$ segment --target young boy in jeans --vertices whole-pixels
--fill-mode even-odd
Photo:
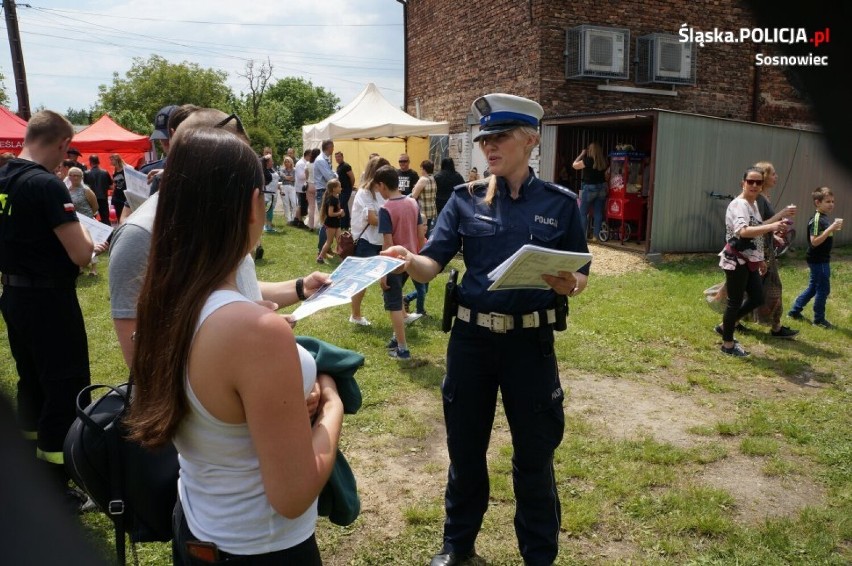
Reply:
[[[808,222],[809,245],[806,257],[810,272],[809,286],[798,296],[788,314],[792,318],[801,320],[803,317],[801,313],[809,301],[815,297],[813,308],[814,312],[813,324],[828,329],[834,326],[825,319],[825,309],[828,296],[830,292],[830,254],[833,243],[833,233],[841,228],[843,219],[836,219],[830,223],[827,215],[833,211],[835,203],[834,195],[828,187],[822,187],[815,190],[812,195],[816,209],[815,215]]]
[[[401,245],[415,253],[425,244],[423,234],[419,227],[422,222],[418,202],[401,194],[399,190],[399,177],[395,168],[385,165],[378,169],[373,180],[375,186],[386,201],[379,211],[378,233],[383,234],[383,250],[395,245]],[[388,345],[389,356],[400,359],[410,359],[410,353],[406,343],[402,289],[409,275],[404,273],[387,275],[383,287],[384,309],[389,312],[394,333]]]

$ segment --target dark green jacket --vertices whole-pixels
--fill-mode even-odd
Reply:
[[[334,378],[346,414],[354,414],[360,409],[362,402],[360,389],[354,377],[355,373],[364,363],[364,356],[360,353],[338,347],[313,337],[297,336],[297,343],[310,352],[315,358],[318,373],[325,373]],[[360,504],[355,477],[343,454],[338,450],[330,478],[320,494],[318,501],[318,512],[320,516],[328,516],[331,522],[343,526],[351,524],[357,517],[360,511]]]

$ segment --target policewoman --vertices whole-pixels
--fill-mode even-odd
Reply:
[[[447,372],[442,388],[450,463],[445,499],[446,514],[443,547],[431,562],[432,566],[462,565],[476,556],[474,545],[488,504],[489,486],[486,458],[499,389],[512,434],[514,487],[517,504],[515,526],[520,552],[527,565],[551,565],[557,557],[560,509],[553,468],[553,453],[562,440],[564,426],[563,397],[554,350],[554,326],[564,327],[567,296],[577,296],[587,284],[588,264],[578,272],[561,272],[556,276],[541,276],[550,288],[489,291],[488,273],[525,244],[578,252],[588,252],[574,192],[536,178],[529,166],[530,155],[540,139],[537,129],[544,110],[536,101],[497,92],[478,98],[471,107],[480,117],[480,131],[476,138],[487,160],[490,178],[457,186],[438,218],[432,236],[419,255],[396,245],[382,253],[406,260],[405,268],[415,281],[427,282],[434,278],[461,249],[467,269],[457,289],[454,323],[448,345]]]

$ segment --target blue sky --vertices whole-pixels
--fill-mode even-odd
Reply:
[[[102,1],[33,0],[28,8],[19,0],[17,10],[27,75],[31,109],[41,105],[62,112],[70,108],[87,108],[96,102],[99,84],[111,84],[113,71],[123,77],[135,57],[147,58],[155,53],[175,63],[185,61],[228,72],[228,83],[236,93],[247,90],[245,80],[237,75],[249,60],[273,62],[273,77],[299,76],[338,95],[343,106],[355,97],[368,82],[374,82],[393,105],[402,106],[404,71],[402,6],[394,0],[316,0],[304,2],[209,0],[144,0]],[[0,67],[12,109],[18,108],[9,47],[6,39],[0,53]],[[6,37],[4,19],[0,19]]]

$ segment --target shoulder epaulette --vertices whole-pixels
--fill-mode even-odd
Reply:
[[[545,187],[550,190],[564,195],[568,197],[573,199],[577,199],[578,195],[569,189],[563,186],[554,183],[548,182],[544,182]]]

